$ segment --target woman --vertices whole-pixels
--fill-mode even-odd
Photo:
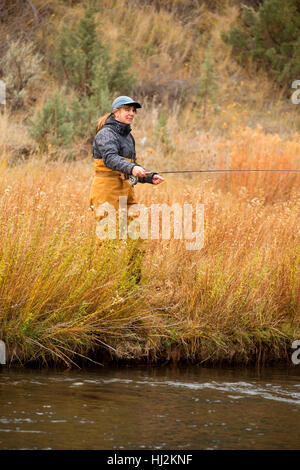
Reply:
[[[137,177],[139,182],[143,183],[160,184],[164,179],[157,174],[149,172],[136,163],[135,141],[131,133],[131,125],[133,122],[137,108],[141,108],[141,105],[127,96],[119,96],[112,104],[112,112],[107,114],[99,119],[96,128],[96,134],[93,144],[93,153],[95,173],[90,192],[90,206],[94,209],[107,201],[117,209],[119,208],[119,196],[127,196],[127,207],[137,203],[135,196],[133,186],[131,186],[127,178],[131,175]]]
[[[90,206],[95,210],[102,204],[107,202],[115,207],[117,211],[119,208],[119,196],[127,196],[127,208],[136,203],[134,188],[130,184],[128,179],[130,175],[137,177],[139,182],[143,183],[160,184],[164,179],[157,174],[148,172],[136,163],[136,155],[134,138],[131,133],[131,125],[133,122],[137,108],[141,108],[140,103],[133,101],[129,96],[119,96],[112,104],[112,112],[107,114],[98,120],[93,146],[93,153],[95,173],[90,192]],[[131,254],[129,261],[128,270],[129,280],[139,284],[141,277],[141,262],[144,254],[139,242]],[[102,217],[97,217],[97,211],[96,216],[99,221]]]

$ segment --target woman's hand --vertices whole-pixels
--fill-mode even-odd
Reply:
[[[148,172],[147,173],[145,169],[137,165],[133,167],[132,171],[132,175],[138,177],[142,178],[147,176],[148,175],[152,174]],[[164,181],[164,179],[158,174],[154,174],[152,179],[152,183],[157,185]]]
[[[164,181],[164,177],[163,179],[159,174],[155,174],[153,177],[152,182],[154,184],[159,184]]]
[[[138,177],[145,177],[146,175],[146,171],[141,167],[136,165],[136,166],[133,167],[132,171],[132,175]]]

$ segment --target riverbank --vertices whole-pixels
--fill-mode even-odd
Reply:
[[[292,341],[300,338],[299,211],[300,206],[299,175],[284,173],[198,175],[191,177],[168,176],[166,183],[157,187],[140,185],[136,188],[140,203],[147,205],[154,203],[204,205],[204,247],[200,250],[186,250],[185,240],[145,240],[140,283],[130,273],[131,256],[136,248],[133,239],[127,243],[114,241],[99,246],[95,231],[94,217],[88,206],[88,193],[92,176],[91,160],[66,163],[32,159],[18,166],[1,168],[0,190],[0,243],[1,249],[0,272],[0,338],[7,344],[8,364],[73,365],[91,361],[159,362],[230,363],[242,364],[283,361],[290,362]],[[276,136],[264,136],[260,130],[254,135],[248,130],[223,144],[219,142],[209,144],[217,150],[220,159],[228,152],[231,157],[231,167],[296,168],[297,141],[278,141],[274,152]],[[221,159],[211,165],[221,165]]]

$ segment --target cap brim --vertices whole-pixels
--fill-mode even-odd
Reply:
[[[136,108],[142,108],[141,104],[137,102],[132,102],[128,103],[124,103],[119,105],[112,108],[112,111],[114,111],[114,110],[119,108],[123,106],[134,106]]]
[[[136,107],[137,108],[142,108],[141,104],[137,102],[130,102],[132,103],[128,103],[128,105],[131,105]]]

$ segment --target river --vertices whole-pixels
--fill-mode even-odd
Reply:
[[[97,449],[101,450],[122,449],[183,449],[300,449],[300,366],[291,368],[267,367],[260,370],[253,368],[161,367],[138,366],[102,367],[73,370],[10,368],[3,366],[0,370],[0,449]]]

